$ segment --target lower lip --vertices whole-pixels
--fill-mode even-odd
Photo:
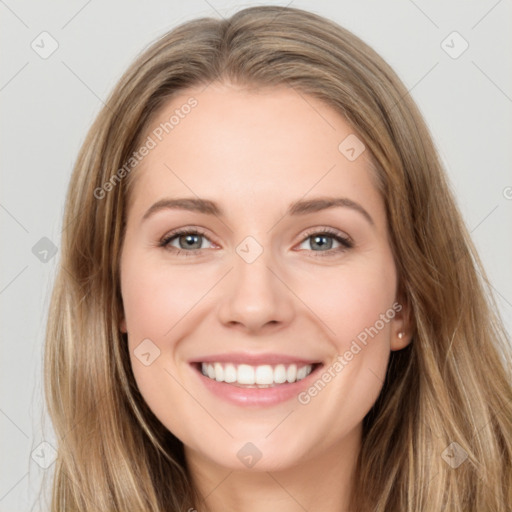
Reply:
[[[250,406],[270,406],[285,402],[298,396],[301,391],[310,386],[311,381],[316,378],[318,370],[323,366],[319,364],[308,376],[301,380],[293,383],[280,384],[273,387],[263,388],[253,388],[239,387],[235,385],[217,381],[208,377],[204,376],[199,368],[194,367],[195,372],[207,389],[215,395],[224,400],[237,405]]]

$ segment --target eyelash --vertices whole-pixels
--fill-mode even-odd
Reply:
[[[323,228],[320,230],[316,229],[312,231],[307,232],[301,242],[302,243],[314,235],[327,235],[341,244],[341,247],[324,251],[311,251],[318,254],[312,257],[331,257],[343,252],[354,247],[354,244],[350,238],[343,236],[337,231],[330,228]],[[205,232],[197,228],[191,229],[183,228],[170,233],[160,241],[159,246],[172,251],[172,252],[178,256],[193,256],[205,249],[188,250],[184,250],[169,246],[169,243],[174,239],[182,235],[199,235],[208,239],[209,240]]]

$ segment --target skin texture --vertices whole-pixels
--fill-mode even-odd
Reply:
[[[346,510],[361,437],[361,422],[380,394],[391,350],[399,350],[410,342],[405,304],[368,342],[307,405],[294,398],[273,406],[239,406],[221,399],[206,389],[189,361],[201,356],[233,352],[285,354],[322,362],[326,369],[350,348],[353,341],[398,302],[396,270],[388,238],[384,203],[374,183],[367,151],[351,162],[337,147],[353,130],[335,110],[318,100],[286,88],[254,90],[228,84],[213,84],[205,89],[190,89],[172,99],[155,118],[146,136],[192,96],[199,102],[146,156],[136,170],[137,177],[129,207],[121,260],[121,285],[125,316],[119,328],[127,333],[133,372],[142,395],[159,420],[184,443],[187,461],[195,482],[211,510],[282,510]],[[160,199],[197,196],[217,202],[226,214],[222,217],[183,210],[161,209],[143,221],[144,212]],[[346,197],[364,207],[374,224],[353,208],[337,207],[297,216],[285,216],[289,203],[325,196]],[[188,249],[183,236],[172,239],[167,248],[159,246],[161,239],[177,228],[201,228],[207,235],[198,238],[196,248]],[[328,227],[353,240],[354,247],[336,252],[341,243],[329,237],[321,248],[313,237]],[[250,264],[235,249],[250,235],[264,251]],[[250,441],[258,448],[262,458],[250,469],[236,455]],[[151,354],[160,353],[150,365],[143,365],[133,351],[147,338]],[[252,242],[248,250],[254,254],[258,246]],[[178,256],[172,248],[189,252]]]

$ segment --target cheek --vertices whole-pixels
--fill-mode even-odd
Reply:
[[[179,426],[196,420],[192,417],[186,417],[191,411],[185,406],[187,398],[178,382],[183,382],[183,376],[177,373],[177,369],[173,362],[179,338],[176,334],[182,325],[182,321],[204,292],[200,293],[202,289],[197,273],[184,272],[178,268],[173,269],[165,268],[159,263],[147,261],[142,257],[138,258],[129,256],[122,267],[121,276],[123,304],[128,336],[128,346],[132,370],[138,388],[148,406],[169,430],[177,434],[184,435]],[[180,411],[178,421],[172,411]]]
[[[303,296],[309,296],[308,305],[320,318],[332,347],[332,358],[315,381],[298,398],[304,415],[318,419],[310,428],[310,434],[321,439],[319,448],[328,446],[336,436],[346,434],[360,422],[371,408],[380,394],[384,381],[390,354],[390,337],[392,321],[396,314],[395,294],[396,284],[394,266],[384,260],[378,263],[356,266],[330,273],[330,280],[323,281],[320,294],[318,280],[315,289],[313,281],[307,281],[302,289]],[[325,424],[329,425],[336,434],[324,433]]]
[[[325,328],[325,333],[340,354],[348,350],[352,341],[358,339],[364,343],[365,339],[380,339],[384,343],[389,340],[391,321],[395,315],[394,304],[396,292],[396,276],[394,264],[389,256],[378,259],[362,261],[356,265],[341,266],[337,268],[322,269],[322,273],[316,273],[301,281],[299,295],[309,309],[316,314]]]
[[[316,313],[325,329],[326,338],[330,340],[332,357],[331,364],[326,366],[324,377],[333,393],[321,393],[323,386],[322,382],[303,397],[302,403],[308,403],[319,394],[323,394],[323,399],[315,400],[318,406],[326,399],[336,396],[350,397],[343,405],[351,409],[350,417],[361,418],[371,406],[378,395],[385,377],[390,351],[390,339],[393,321],[399,308],[396,302],[396,271],[391,255],[386,253],[379,258],[361,259],[358,264],[341,266],[335,270],[331,268],[323,280],[319,274],[303,282],[300,294],[310,309]],[[331,409],[337,410],[337,406]]]
[[[181,267],[170,268],[160,263],[146,262],[142,261],[137,265],[135,258],[131,261],[127,261],[122,272],[122,292],[124,309],[128,332],[133,341],[146,338],[161,340],[169,335],[175,325],[189,313],[193,307],[208,290],[209,286],[199,272],[192,272],[185,270]]]
[[[190,397],[180,384],[190,379],[188,366],[181,364],[182,358],[179,352],[182,340],[198,325],[193,316],[202,308],[206,307],[209,298],[206,294],[219,279],[214,269],[202,272],[191,266],[171,265],[162,258],[150,258],[133,250],[122,263],[121,272],[121,281],[124,312],[128,334],[128,346],[132,368],[137,386],[147,404],[156,416],[164,423],[166,427],[178,436],[184,435],[182,427],[197,421],[198,411],[190,406]],[[170,411],[179,411],[179,419]]]

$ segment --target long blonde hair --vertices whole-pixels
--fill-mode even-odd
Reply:
[[[119,82],[91,128],[79,154],[67,194],[60,264],[51,302],[45,348],[45,389],[48,408],[59,444],[52,489],[52,511],[181,511],[202,507],[187,470],[182,443],[156,419],[139,393],[131,369],[126,338],[118,329],[123,309],[119,283],[119,259],[125,225],[128,191],[134,175],[119,172],[136,149],[152,117],[173,94],[193,86],[224,80],[257,87],[285,85],[320,99],[341,113],[363,140],[373,159],[388,217],[391,243],[404,300],[410,307],[415,329],[412,343],[403,350],[392,352],[385,384],[375,405],[364,419],[363,443],[356,473],[353,509],[362,512],[507,511],[512,503],[512,387],[505,367],[509,346],[481,264],[458,211],[426,125],[404,85],[379,55],[354,35],[329,20],[303,10],[272,6],[246,8],[225,20],[205,18],[184,23],[162,37],[136,60]]]

